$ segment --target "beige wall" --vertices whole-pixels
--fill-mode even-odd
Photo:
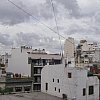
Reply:
[[[74,56],[75,46],[74,42],[74,38],[68,37],[70,38],[66,39],[64,46],[64,57],[66,57],[71,58],[69,57],[73,58]]]

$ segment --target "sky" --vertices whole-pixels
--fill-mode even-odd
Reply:
[[[33,16],[30,16],[25,13],[16,7],[7,0],[0,0],[0,53],[4,52],[8,52],[12,47],[19,47],[22,45],[34,46],[33,47],[33,49],[37,48],[44,49],[42,48],[46,49],[49,52],[55,53],[56,52],[60,52],[61,50],[61,48],[60,41],[63,47],[65,39],[69,37],[71,37],[75,38],[76,43],[77,42],[81,39],[87,39],[88,41],[92,41],[100,43],[100,0],[52,0],[54,7],[56,17],[57,21],[57,25],[59,30],[59,34],[66,38],[60,37],[60,40],[59,40],[59,36],[49,29],[50,28],[57,32],[56,24],[52,6],[51,4],[51,0],[9,0],[11,1],[23,9],[27,12]],[[35,19],[33,17],[37,18],[39,20],[38,21]]]

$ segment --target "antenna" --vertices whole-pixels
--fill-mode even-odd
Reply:
[[[55,11],[54,5],[52,0],[50,0],[51,2],[52,7],[55,20],[56,27],[57,31],[57,33],[59,37],[60,44],[62,53],[63,53],[63,51],[61,41],[59,30],[57,21],[57,17]]]

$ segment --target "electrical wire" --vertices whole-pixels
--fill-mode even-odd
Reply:
[[[57,17],[55,11],[54,5],[52,0],[50,0],[52,7],[53,12],[55,20],[56,27],[59,38],[61,48],[62,54],[63,52],[63,48],[62,47],[60,35],[58,25],[57,21]]]
[[[33,18],[35,20],[46,27],[53,32],[58,35],[58,32],[54,31],[53,29],[42,22],[37,18],[35,17],[31,14],[16,4],[10,0],[7,1],[9,2],[22,11]],[[65,37],[59,34],[59,36],[63,38],[64,40],[65,38]]]
[[[35,20],[46,27],[54,33],[58,35],[60,35],[58,36],[64,39],[67,39],[65,37],[60,34],[57,34],[59,33],[55,31],[50,27],[42,22],[37,18],[35,17],[31,14],[16,4],[10,0],[7,1],[9,2],[17,8],[22,11],[28,15],[32,17],[33,20]],[[73,44],[75,44],[69,40],[68,41]],[[59,29],[58,28],[58,30],[59,30]]]

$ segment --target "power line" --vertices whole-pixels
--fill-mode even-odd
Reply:
[[[50,0],[51,2],[52,7],[55,20],[56,28],[57,28],[57,32],[59,37],[61,49],[61,50],[63,54],[63,48],[62,47],[60,35],[58,26],[57,21],[57,17],[55,11],[54,5],[52,0]]]
[[[16,7],[25,13],[33,18],[33,21],[35,18],[35,20],[43,25],[53,32],[58,35],[58,32],[55,31],[50,27],[42,22],[37,18],[35,17],[31,14],[16,4],[10,0],[7,1],[9,2]],[[63,39],[67,39],[65,37],[59,34],[59,36],[63,38]],[[73,44],[75,44],[69,40],[68,41]]]
[[[9,0],[8,0],[9,2],[19,9],[25,13],[30,16],[38,22],[40,23],[49,29],[53,32],[58,35],[58,32],[54,31],[53,29],[42,22],[37,18],[35,17],[31,14],[19,6],[17,5],[13,2]],[[59,34],[59,36],[63,38],[64,40],[65,38],[65,37]]]

